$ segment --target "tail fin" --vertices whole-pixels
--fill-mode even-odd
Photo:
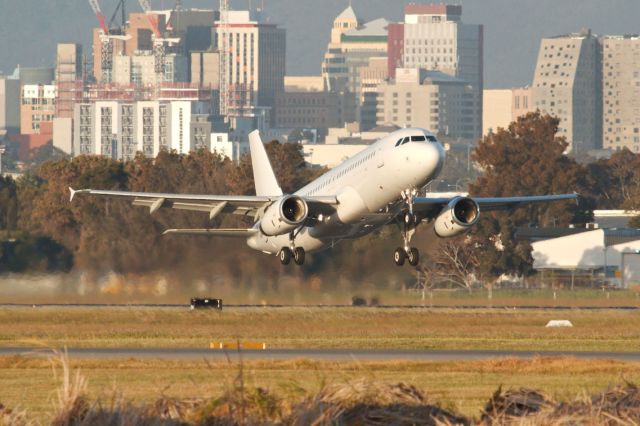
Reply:
[[[255,130],[248,135],[249,137],[252,165],[256,192],[257,196],[273,196],[282,195],[282,191],[277,181],[258,130]]]

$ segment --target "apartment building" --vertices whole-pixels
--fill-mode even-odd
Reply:
[[[569,145],[568,151],[585,152],[602,147],[602,88],[600,43],[589,29],[577,33],[542,39],[539,51],[532,87],[533,108],[560,118],[558,135],[566,138]]]

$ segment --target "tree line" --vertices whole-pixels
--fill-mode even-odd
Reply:
[[[249,195],[254,193],[250,155],[243,156],[237,164],[216,153],[200,151],[186,155],[162,151],[154,160],[138,155],[133,161],[119,162],[96,156],[84,156],[47,160],[17,181],[7,178],[0,179],[0,226],[6,241],[14,240],[13,247],[30,241],[32,262],[17,262],[14,251],[12,263],[4,258],[5,246],[0,246],[0,272],[10,270],[68,270],[73,268],[98,274],[113,271],[121,273],[165,272],[178,274],[186,279],[199,279],[217,276],[257,285],[276,285],[283,275],[320,276],[326,281],[336,283],[343,279],[358,279],[381,283],[413,280],[412,270],[394,268],[390,252],[401,240],[399,231],[392,225],[360,240],[342,242],[333,249],[312,255],[306,268],[282,268],[277,259],[249,250],[243,240],[185,236],[162,237],[166,228],[196,228],[249,226],[245,218],[223,215],[211,222],[206,214],[165,209],[150,215],[148,209],[132,206],[124,201],[79,197],[69,202],[69,187],[137,191]],[[580,164],[565,154],[567,142],[557,135],[559,120],[539,113],[532,113],[480,141],[472,155],[473,164],[480,174],[468,187],[470,195],[483,196],[523,195],[577,192],[581,195],[580,202],[528,207],[512,211],[483,214],[480,223],[471,233],[452,240],[459,248],[472,250],[479,256],[476,261],[467,263],[469,269],[485,280],[506,273],[529,276],[532,272],[531,246],[514,238],[517,228],[523,226],[563,226],[589,222],[593,208],[638,209],[640,185],[640,156],[627,150],[617,152],[609,159]],[[278,179],[285,192],[292,192],[326,170],[307,168],[299,145],[270,142],[266,147]],[[442,262],[443,245],[452,242],[435,240],[431,231],[425,227],[417,236],[416,244],[425,254],[422,266]],[[465,250],[452,254],[459,259]]]

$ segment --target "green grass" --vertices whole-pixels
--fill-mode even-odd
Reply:
[[[532,350],[637,351],[640,347],[640,329],[634,325],[640,323],[640,311],[596,310],[565,310],[561,311],[497,309],[488,310],[431,309],[309,308],[228,308],[221,311],[190,311],[186,309],[129,308],[91,309],[79,308],[2,308],[0,312],[0,346],[89,347],[173,347],[206,348],[211,341],[260,341],[272,348],[354,348]],[[574,328],[550,329],[544,327],[550,319],[568,319],[574,324]]]

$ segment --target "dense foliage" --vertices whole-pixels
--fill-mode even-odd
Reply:
[[[40,261],[21,261],[7,251],[8,244],[1,245],[0,270],[67,270],[71,266],[84,271],[143,273],[153,271],[181,272],[186,279],[219,276],[251,284],[275,286],[283,275],[320,276],[338,285],[341,280],[357,278],[378,282],[412,280],[410,268],[398,269],[392,266],[391,251],[400,241],[400,232],[392,226],[364,239],[345,242],[332,249],[311,256],[305,268],[284,268],[273,258],[248,250],[242,240],[184,236],[162,237],[162,231],[168,228],[190,228],[247,226],[246,219],[224,215],[212,223],[205,214],[164,209],[150,216],[148,209],[131,206],[128,202],[80,197],[69,203],[69,187],[145,191],[221,194],[254,194],[251,159],[247,154],[236,164],[216,154],[200,151],[185,156],[163,151],[155,160],[139,156],[126,164],[101,157],[86,156],[48,160],[16,182],[9,178],[0,179],[0,230],[19,233],[14,252],[24,253],[27,247],[40,247]],[[549,206],[536,206],[512,211],[483,214],[480,225],[467,237],[453,240],[474,249],[462,251],[450,250],[459,260],[464,253],[465,264],[479,277],[495,277],[504,273],[527,275],[532,272],[530,245],[513,238],[518,226],[562,226],[589,221],[592,208],[638,208],[640,185],[640,157],[628,151],[617,152],[609,159],[582,165],[563,154],[567,146],[565,140],[557,135],[558,119],[533,113],[484,138],[473,153],[472,160],[479,177],[468,187],[472,195],[493,196],[579,192],[582,196],[580,203],[561,203]],[[266,148],[284,191],[293,191],[324,171],[306,167],[299,145],[271,142]],[[434,241],[431,232],[422,230],[414,243],[424,252],[423,263],[429,263],[442,243]],[[479,256],[477,261],[467,257],[474,252]],[[468,163],[458,167],[468,174]],[[449,182],[456,182],[456,174],[447,177]]]

